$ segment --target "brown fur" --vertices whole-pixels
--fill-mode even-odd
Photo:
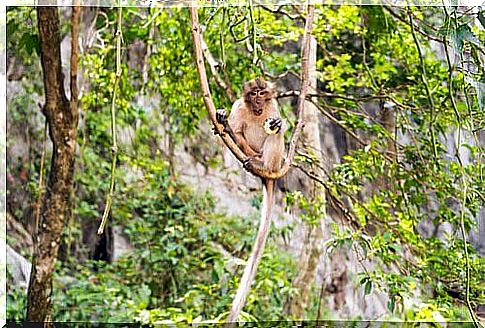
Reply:
[[[243,96],[234,103],[229,118],[229,125],[235,135],[235,141],[247,156],[252,157],[252,165],[256,165],[271,171],[279,171],[283,159],[284,149],[284,123],[279,133],[272,135],[268,135],[264,130],[263,126],[266,119],[271,118],[281,118],[277,103],[274,97],[274,92],[268,83],[261,78],[257,78],[248,82],[244,85],[244,91]],[[267,93],[263,99],[262,108],[262,114],[256,115],[254,106],[249,98],[250,94],[253,90],[266,91]]]

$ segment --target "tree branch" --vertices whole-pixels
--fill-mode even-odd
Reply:
[[[215,133],[221,136],[222,139],[226,145],[239,161],[243,161],[248,158],[229,136],[224,131],[224,127],[216,121],[216,108],[212,99],[204,63],[204,59],[202,47],[201,26],[200,28],[198,17],[197,7],[192,6],[189,8],[190,12],[190,16],[192,31],[191,29],[194,44],[194,48],[196,60],[196,65],[203,95],[203,99],[210,118],[214,126]]]
[[[76,5],[72,7],[71,24],[72,28],[71,35],[71,47],[70,70],[70,79],[71,101],[71,106],[75,106],[77,111],[78,93],[77,79],[78,63],[78,55],[79,33],[78,29],[80,12],[82,8]],[[74,2],[77,4],[78,0]]]
[[[221,65],[214,59],[207,45],[204,40],[202,33],[201,36],[201,44],[203,53],[206,60],[209,65],[211,72],[216,82],[221,88],[225,90],[227,95],[229,99],[233,104],[237,99],[235,93],[232,89],[230,85],[221,77],[216,68]]]

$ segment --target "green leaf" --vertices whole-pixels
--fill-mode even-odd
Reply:
[[[24,33],[21,38],[19,42],[19,49],[23,47],[25,47],[26,50],[29,55],[32,55],[34,51],[38,54],[40,53],[40,46],[39,39],[37,34]]]
[[[387,304],[387,309],[388,307],[389,311],[394,312],[395,306],[395,297],[393,296],[392,295]]]
[[[372,287],[372,283],[369,279],[365,285],[365,295],[369,295],[371,293]]]
[[[17,22],[11,21],[7,23],[7,37],[11,37],[18,29],[19,25]]]
[[[485,17],[484,10],[480,10],[477,15],[479,21],[484,28],[485,28]]]

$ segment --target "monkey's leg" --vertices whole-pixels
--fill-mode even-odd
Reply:
[[[227,117],[227,112],[224,110],[217,110],[216,115],[217,121],[224,126],[224,132],[228,134],[247,156],[252,157],[257,157],[261,155],[261,154],[257,152],[247,144],[246,140],[242,134],[243,133],[236,133],[232,128]]]
[[[272,135],[268,135],[263,145],[262,152],[262,156],[263,168],[272,172],[278,171],[281,167],[284,154],[285,150],[284,139],[284,134],[280,131],[279,133]]]
[[[256,152],[247,142],[242,133],[234,133],[233,132],[234,136],[231,136],[245,154],[250,157],[261,157],[261,153]]]

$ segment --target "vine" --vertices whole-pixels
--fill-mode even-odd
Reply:
[[[106,197],[106,203],[101,223],[97,232],[100,236],[103,233],[111,208],[114,196],[114,192],[117,158],[118,150],[116,132],[116,100],[119,82],[120,82],[122,72],[121,67],[121,55],[122,33],[121,27],[122,25],[122,9],[121,4],[119,4],[118,11],[118,22],[116,34],[116,74],[113,89],[113,93],[111,105],[111,122],[112,144],[111,150],[112,154],[111,172],[111,176],[108,194]]]

